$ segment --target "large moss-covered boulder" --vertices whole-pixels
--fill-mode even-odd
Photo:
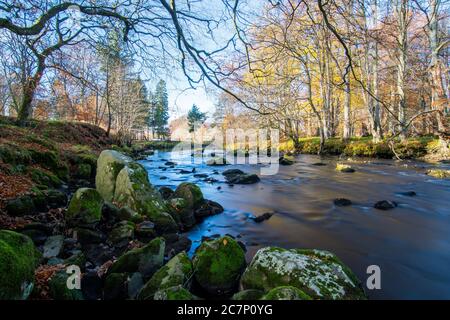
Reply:
[[[271,290],[265,295],[260,299],[262,300],[311,300],[311,297],[298,288],[290,286],[281,286],[283,287],[278,287]]]
[[[102,197],[96,189],[88,188],[81,188],[76,191],[71,200],[68,207],[66,215],[66,220],[70,225],[75,226],[94,225],[100,221],[102,213],[103,199]]]
[[[187,290],[183,287],[179,285],[180,286],[176,286],[164,289],[156,292],[154,296],[154,300],[196,300],[197,298]]]
[[[129,272],[127,273],[140,272],[145,277],[149,277],[163,265],[165,246],[165,240],[162,238],[155,238],[144,247],[133,249],[123,255],[113,264],[109,270],[110,273],[116,273]]]
[[[24,195],[17,198],[8,201],[5,208],[7,213],[11,216],[15,216],[32,215],[35,211],[35,206],[32,197],[28,195]]]
[[[293,249],[289,250],[275,247],[266,247],[258,251],[242,276],[241,281],[241,287],[244,289],[257,289],[267,291],[280,286],[292,286],[301,290],[310,297],[320,299],[364,299],[365,295],[359,281],[352,271],[347,267],[333,254],[328,251],[300,249]]]
[[[30,238],[24,235],[12,231],[0,230],[0,300],[7,300],[26,299],[29,295],[33,287],[34,279],[34,272],[39,261],[40,255]]]
[[[114,245],[123,245],[127,243],[134,238],[134,233],[135,225],[133,222],[129,221],[122,221],[118,223],[117,223],[111,231],[108,237],[109,244],[110,243]]]
[[[211,294],[218,295],[224,294],[229,292],[237,286],[240,276],[246,265],[244,249],[234,240],[229,235],[215,240],[203,242],[201,246],[197,250],[193,259],[193,264],[196,280],[204,290]]]
[[[175,191],[174,196],[173,194],[172,198],[181,198],[185,200],[186,202],[186,206],[189,208],[197,208],[203,203],[204,199],[201,189],[196,185],[192,183],[186,182],[184,182],[179,185]]]
[[[195,225],[196,221],[194,214],[194,209],[190,208],[188,203],[185,199],[181,198],[174,198],[169,200],[167,205],[170,212],[175,221],[179,222],[186,228],[190,228]]]
[[[231,298],[231,300],[258,300],[264,295],[264,291],[253,289],[250,289],[246,290],[240,291],[234,294]]]
[[[162,233],[174,232],[178,231],[178,226],[171,216],[167,213],[167,209],[161,196],[157,190],[149,182],[147,173],[143,166],[137,163],[129,163],[128,166],[124,167],[117,176],[115,189],[114,202],[120,207],[126,206],[141,215],[146,216],[155,223],[156,229]]]
[[[114,197],[116,183],[116,179],[120,171],[124,168],[126,164],[130,163],[132,160],[128,157],[116,151],[112,150],[104,150],[100,155],[97,161],[96,184],[96,188],[103,198],[108,201],[112,201]]]
[[[157,271],[141,290],[138,296],[138,299],[145,300],[153,299],[154,294],[158,291],[179,285],[189,288],[190,284],[189,283],[192,276],[193,270],[191,262],[185,252],[181,252],[170,260],[167,264]]]
[[[50,278],[48,283],[50,296],[55,300],[83,300],[83,295],[80,289],[69,289],[67,285],[67,281],[70,275],[65,272],[65,270],[61,270],[57,272]]]

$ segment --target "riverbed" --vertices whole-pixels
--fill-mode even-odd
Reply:
[[[314,155],[299,155],[291,166],[280,166],[277,174],[266,176],[260,174],[261,165],[248,165],[208,166],[204,163],[193,163],[190,153],[157,152],[141,162],[148,171],[151,183],[157,187],[168,186],[175,189],[178,184],[187,181],[195,183],[202,189],[205,198],[219,202],[225,209],[224,213],[208,218],[187,233],[192,241],[191,256],[203,236],[230,234],[242,241],[247,247],[248,262],[259,248],[270,245],[288,248],[312,248],[328,250],[334,253],[357,274],[362,283],[366,283],[368,265],[378,265],[381,270],[381,290],[365,290],[371,299],[450,299],[450,180],[440,180],[427,176],[424,171],[432,165],[415,161],[402,161],[371,159],[359,159],[348,162],[357,171],[353,173],[342,173],[335,170],[336,162],[341,160],[336,157],[321,158]],[[232,168],[238,168],[246,172],[260,175],[261,181],[257,184],[228,186],[220,172]],[[381,200],[390,200],[398,203],[398,207],[387,211],[373,209],[374,203]],[[276,212],[271,218],[258,224],[250,218],[266,212]],[[338,207],[332,202],[336,198],[348,198],[354,203],[350,206]],[[202,172],[219,181],[212,182],[193,176]],[[164,164],[169,160],[178,163],[172,168]],[[414,190],[416,196],[406,196],[401,193]],[[194,173],[180,173],[181,168],[191,172],[194,167]],[[449,164],[440,167],[449,169]]]

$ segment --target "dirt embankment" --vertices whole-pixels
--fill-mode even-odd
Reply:
[[[53,189],[58,189],[73,185],[88,184],[92,182],[95,175],[96,160],[101,150],[112,147],[112,142],[103,129],[89,124],[57,121],[30,121],[24,125],[20,126],[12,118],[0,117],[0,214],[4,212],[8,201],[26,195],[35,195]]]

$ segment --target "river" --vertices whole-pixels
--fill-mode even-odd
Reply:
[[[193,163],[190,154],[158,152],[141,162],[147,169],[151,183],[156,186],[168,186],[174,189],[183,181],[195,182],[203,191],[205,198],[219,202],[225,209],[224,213],[210,217],[189,231],[189,237],[193,242],[190,255],[200,243],[202,236],[230,234],[240,239],[247,247],[248,262],[259,248],[270,245],[288,248],[312,248],[328,250],[334,253],[353,270],[364,284],[368,276],[366,267],[377,264],[381,270],[381,290],[365,290],[371,299],[450,299],[450,180],[440,180],[425,175],[425,169],[432,165],[415,161],[369,160],[359,159],[351,164],[357,171],[353,173],[343,173],[335,171],[336,157],[323,158],[313,155],[299,155],[294,165],[280,167],[276,175],[260,176],[261,181],[257,184],[228,186],[220,172],[232,168],[238,168],[249,173],[260,173],[260,165],[231,165],[219,167]],[[379,200],[392,200],[398,203],[398,207],[387,211],[375,210],[372,205]],[[194,177],[194,173],[180,174],[180,169],[191,170],[195,167],[197,173],[204,173],[220,181],[212,183]],[[277,212],[268,220],[258,224],[249,218],[267,212]],[[336,207],[332,201],[336,198],[348,198],[354,204],[346,207]],[[178,164],[173,168],[165,167],[166,159]],[[418,195],[411,197],[400,193],[412,190]],[[312,165],[321,161],[325,166]],[[220,174],[212,174],[215,169]]]

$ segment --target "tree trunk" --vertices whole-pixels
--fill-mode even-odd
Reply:
[[[398,34],[397,38],[398,46],[398,53],[397,60],[398,58],[397,71],[397,86],[398,106],[399,136],[401,140],[405,140],[406,138],[405,117],[406,119],[406,105],[405,86],[404,82],[406,74],[407,54],[407,48],[408,44],[407,37],[407,33],[408,5],[408,0],[397,0],[397,5],[396,7],[398,23],[397,21]]]
[[[45,67],[45,62],[42,58],[38,60],[38,64],[36,72],[32,77],[25,82],[23,89],[23,94],[18,114],[18,119],[19,123],[23,123],[27,120],[31,118],[32,114],[32,104],[36,90],[37,86],[38,86],[43,74]]]
[[[440,6],[440,0],[429,0],[429,4],[431,11],[431,15],[429,19],[429,26],[428,30],[429,36],[431,55],[429,70],[429,74],[431,86],[431,107],[433,110],[437,110],[436,115],[437,125],[438,123],[437,133],[444,148],[448,147],[448,141],[450,134],[446,117],[446,107],[448,107],[448,98],[446,94],[444,83],[444,73],[442,71],[443,64],[439,56],[439,30],[438,17]]]

